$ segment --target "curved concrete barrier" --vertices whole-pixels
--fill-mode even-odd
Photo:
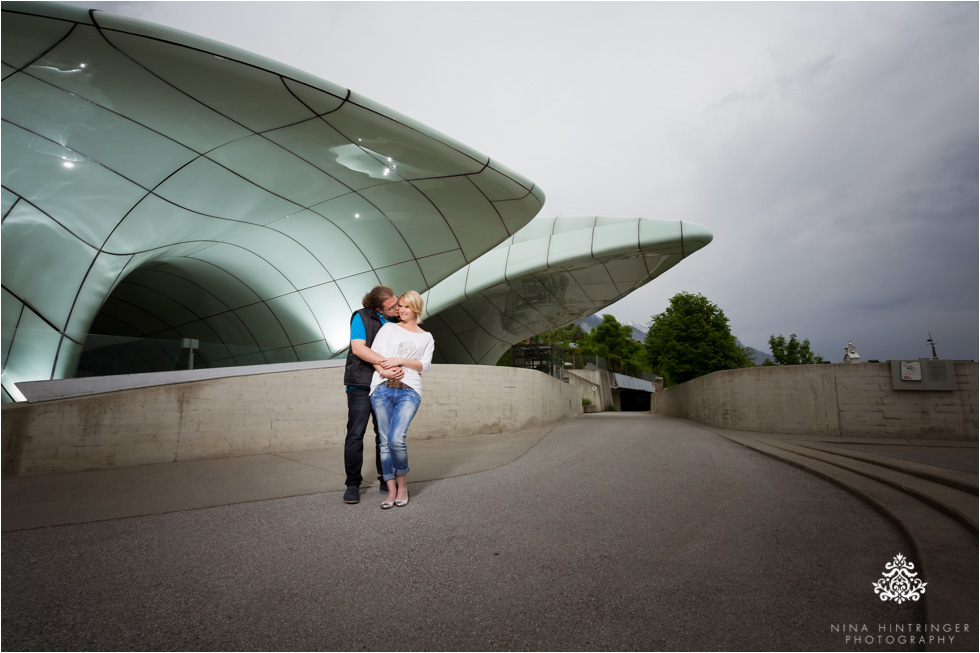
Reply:
[[[25,475],[309,449],[344,444],[347,410],[342,367],[209,379],[29,404],[9,404],[2,407],[3,467],[4,475]],[[425,375],[422,406],[412,426],[412,439],[421,440],[450,436],[509,432],[532,428],[582,413],[581,391],[540,372],[516,368],[464,365],[436,365]]]

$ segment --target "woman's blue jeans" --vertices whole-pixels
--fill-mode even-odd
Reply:
[[[399,476],[407,475],[409,471],[406,440],[408,428],[418,410],[422,397],[412,388],[390,388],[383,384],[375,389],[371,396],[371,400],[379,432],[379,445],[383,479],[387,481]]]

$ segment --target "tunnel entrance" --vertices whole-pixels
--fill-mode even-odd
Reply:
[[[208,274],[198,274],[201,262],[193,259],[161,262],[134,271],[122,280],[103,304],[93,321],[79,357],[76,377],[155,372],[298,361],[280,322],[268,305],[245,285],[225,271],[215,269]],[[269,342],[286,346],[284,351],[270,351]]]
[[[649,392],[629,389],[622,389],[620,392],[620,407],[622,412],[649,412],[651,405],[651,395]]]

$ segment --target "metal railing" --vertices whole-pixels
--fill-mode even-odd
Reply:
[[[609,360],[601,356],[577,354],[556,344],[521,344],[511,347],[511,366],[541,371],[560,379],[564,379],[564,369],[600,369],[653,382],[658,377],[626,361],[616,358]]]

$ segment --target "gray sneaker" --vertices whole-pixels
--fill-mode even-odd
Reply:
[[[351,504],[355,504],[359,503],[359,486],[351,485],[347,487],[343,497],[344,503]]]

